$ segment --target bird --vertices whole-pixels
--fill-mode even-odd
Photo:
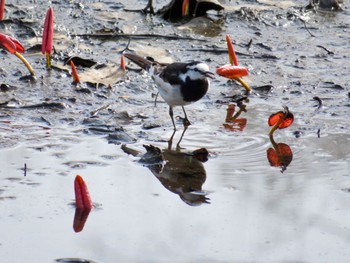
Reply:
[[[168,64],[159,63],[151,59],[147,59],[133,53],[125,53],[124,56],[148,72],[156,84],[160,95],[169,106],[169,114],[171,118],[174,129],[176,132],[176,127],[173,115],[173,106],[181,106],[184,113],[184,117],[183,122],[186,129],[191,124],[187,117],[187,115],[184,106],[200,100],[207,92],[210,86],[209,78],[215,78],[213,73],[209,70],[209,67],[206,63],[198,61],[186,62],[176,62]]]

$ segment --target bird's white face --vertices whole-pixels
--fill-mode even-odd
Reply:
[[[191,80],[203,79],[205,79],[208,77],[213,77],[213,72],[212,74],[209,70],[209,66],[206,64],[202,62],[198,62],[189,65],[186,67],[188,71],[186,73],[183,79],[185,82],[185,80],[188,76]]]

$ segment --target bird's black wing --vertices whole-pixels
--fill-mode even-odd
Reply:
[[[173,85],[181,84],[183,82],[179,77],[180,74],[184,74],[186,71],[186,63],[174,63],[167,65],[160,74],[160,77],[164,79],[166,81]]]

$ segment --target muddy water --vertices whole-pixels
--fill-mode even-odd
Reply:
[[[36,50],[47,6],[46,2],[37,1],[30,3],[7,1],[6,21],[0,23],[1,32],[15,36],[22,41],[28,50],[26,56],[36,70],[37,80],[20,79],[28,73],[15,57],[1,51],[0,74],[1,93],[0,126],[1,145],[0,156],[0,201],[1,207],[0,254],[2,262],[71,262],[74,258],[102,262],[270,262],[292,261],[309,262],[346,262],[349,255],[350,162],[348,50],[349,40],[349,3],[345,1],[342,12],[331,12],[323,10],[305,12],[303,1],[272,3],[268,1],[228,3],[224,17],[210,13],[211,20],[170,23],[156,16],[152,17],[123,9],[142,8],[147,4],[131,1],[120,4],[104,1],[98,3],[62,1],[52,3],[55,11],[55,53],[52,60],[56,68],[47,73],[43,56]],[[111,32],[187,36],[194,39],[167,39],[161,36],[131,38],[129,49],[164,60],[204,59],[212,69],[228,62],[224,34],[230,34],[234,42],[240,64],[249,67],[250,75],[246,80],[255,91],[245,103],[247,111],[242,113],[236,123],[225,123],[228,104],[236,104],[233,95],[244,95],[243,89],[238,85],[219,77],[214,80],[206,98],[186,108],[192,124],[182,138],[180,151],[168,152],[168,140],[172,134],[172,126],[166,105],[160,99],[155,108],[152,94],[157,92],[147,75],[130,69],[126,75],[118,71],[120,53],[127,45],[128,37],[111,37]],[[288,129],[275,131],[274,142],[288,145],[293,155],[285,167],[272,167],[267,157],[267,150],[274,147],[269,138],[267,120],[271,113],[281,110],[283,105],[288,106],[295,116],[294,124]],[[95,208],[89,215],[82,232],[73,231],[74,207],[73,181],[76,174],[82,175],[88,184]],[[86,83],[76,86],[71,83],[70,71],[65,70],[64,61],[68,56],[76,56],[103,64],[92,74],[89,68],[78,67],[79,73],[97,77],[89,80],[107,84]],[[138,162],[145,151],[143,144],[159,146],[168,160],[161,173]],[[200,162],[188,153],[204,147],[209,151],[208,161]],[[180,121],[172,145],[174,150],[183,130]],[[125,153],[121,148],[122,144],[141,153],[136,157]],[[197,176],[194,180],[183,179],[189,171]],[[181,109],[175,109],[175,115],[182,115]],[[158,1],[156,10],[165,4]],[[118,77],[108,78],[111,71]]]

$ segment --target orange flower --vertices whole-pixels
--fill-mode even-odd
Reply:
[[[247,76],[249,73],[248,74],[248,70],[246,67],[238,66],[234,66],[230,64],[227,64],[216,69],[216,72],[218,75],[226,77],[226,78],[235,79],[239,77]]]
[[[271,136],[276,129],[283,129],[288,127],[293,123],[294,119],[294,115],[290,112],[289,111],[288,107],[284,107],[284,111],[280,111],[269,116],[268,123],[269,126],[273,126],[269,134]]]
[[[70,60],[70,64],[72,69],[72,72],[73,82],[80,83],[80,79],[77,72],[76,68],[72,60]]]
[[[126,71],[126,68],[124,55],[121,56],[120,68],[124,71]]]
[[[227,78],[236,80],[237,81],[245,88],[247,92],[251,92],[251,89],[247,83],[240,78],[248,75],[248,69],[244,67],[240,66],[239,67],[238,61],[231,39],[229,35],[226,35],[226,40],[227,44],[230,63],[229,65],[225,65],[221,67],[217,68],[216,73]]]

